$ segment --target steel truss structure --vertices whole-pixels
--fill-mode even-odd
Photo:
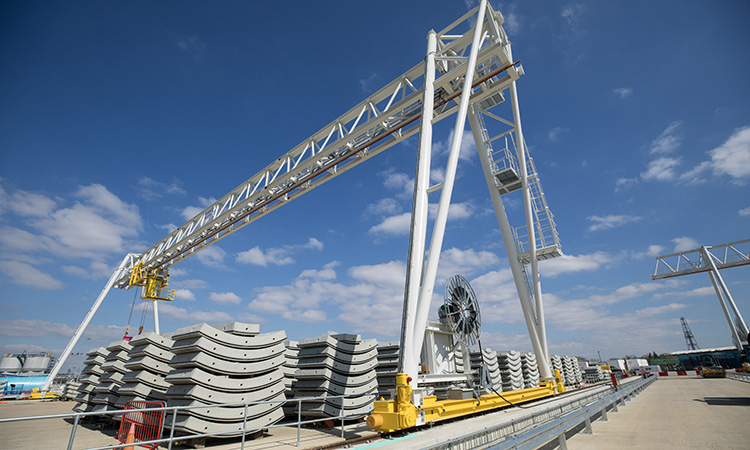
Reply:
[[[698,273],[708,272],[710,278],[716,294],[732,333],[733,340],[740,354],[746,353],[742,346],[742,341],[748,339],[750,331],[722,277],[718,270],[733,267],[737,267],[750,264],[750,239],[737,241],[713,246],[702,246],[696,249],[656,257],[656,267],[651,279],[656,280]],[[734,315],[735,321],[731,318],[730,309]]]
[[[127,289],[146,285],[144,277],[161,277],[165,286],[169,267],[224,238],[317,187],[419,132],[420,136],[403,318],[401,368],[417,380],[417,366],[433,289],[465,122],[468,117],[498,219],[542,378],[551,380],[537,261],[561,254],[557,233],[523,137],[515,82],[524,72],[519,62],[513,60],[508,37],[502,27],[503,17],[484,0],[440,32],[429,32],[427,58],[298,144],[141,254],[129,253],[115,271],[67,346],[43,389],[46,390],[111,288]],[[444,182],[439,186],[428,187],[433,124],[454,115],[456,119]],[[500,197],[516,191],[523,192],[526,225],[515,229],[510,226]],[[427,195],[437,190],[441,193],[426,264]],[[511,103],[508,119],[493,110],[505,102],[504,90],[509,92]],[[158,334],[158,301],[154,301],[155,327]],[[496,133],[486,120],[505,128]],[[493,143],[504,142],[503,150],[493,151]],[[531,265],[530,278],[526,266]]]

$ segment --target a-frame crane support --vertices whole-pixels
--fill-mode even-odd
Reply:
[[[532,277],[530,289],[513,270],[543,381],[540,387],[524,391],[510,399],[513,403],[547,396],[564,390],[558,374],[550,374],[537,262],[542,257],[536,248],[535,221],[527,170],[527,159],[521,127],[515,82],[524,72],[512,59],[509,40],[502,27],[503,17],[484,0],[444,30],[430,33],[427,58],[277,159],[143,253],[128,255],[114,273],[59,360],[43,389],[47,389],[111,287],[129,289],[135,286],[164,288],[170,266],[220,240],[270,212],[420,131],[420,159],[415,187],[415,198],[402,335],[402,355],[398,405],[409,405],[395,416],[398,423],[416,411],[415,424],[504,406],[508,403],[495,398],[482,398],[481,406],[435,403],[435,399],[423,398],[416,388],[417,366],[434,285],[465,123],[468,115],[475,135],[488,133],[477,119],[479,112],[495,117],[488,110],[505,101],[502,92],[510,88],[513,120],[498,119],[512,128],[506,133],[515,133],[530,249],[525,260],[517,255],[515,243],[506,239],[513,235],[501,202],[497,205],[492,195],[511,265],[522,267],[530,259]],[[427,212],[427,194],[436,188],[428,188],[432,125],[457,112],[452,142],[426,264],[422,267],[425,253]],[[496,179],[489,149],[489,139],[477,141],[488,182]],[[152,290],[143,295],[151,299],[161,298],[158,292]],[[471,32],[463,34],[460,28],[472,23]],[[493,181],[489,191],[496,193],[501,187]],[[393,426],[389,418],[386,427],[382,430]],[[408,383],[408,393],[401,388]]]

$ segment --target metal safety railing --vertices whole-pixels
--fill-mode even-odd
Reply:
[[[726,373],[726,377],[729,378],[737,380],[746,382],[750,382],[750,373],[743,372],[727,371]]]
[[[603,420],[607,420],[607,410],[617,411],[619,405],[632,398],[658,379],[655,375],[645,379],[641,379],[622,385],[616,390],[609,388],[534,412],[501,424],[427,447],[430,450],[467,450],[480,448],[496,450],[509,449],[532,449],[537,448],[557,438],[561,449],[566,450],[565,433],[583,423],[587,433],[591,433],[591,419],[600,414]]]
[[[112,419],[125,413],[152,412],[164,411],[165,418],[163,432],[169,431],[169,437],[146,441],[137,441],[135,445],[162,444],[167,444],[167,448],[171,450],[173,445],[177,441],[181,442],[212,437],[241,437],[241,444],[240,449],[244,450],[246,435],[266,429],[297,426],[297,439],[296,446],[300,447],[302,425],[328,421],[340,421],[342,440],[345,435],[345,420],[363,417],[361,412],[346,414],[343,405],[343,398],[358,398],[374,394],[342,395],[315,397],[294,398],[288,399],[191,406],[170,406],[155,408],[101,411],[7,418],[0,419],[0,425],[8,423],[37,420],[73,418],[73,424],[68,443],[67,450],[72,450],[77,430],[82,418],[91,417],[104,417],[111,416]],[[244,407],[242,427],[235,430],[210,433],[175,435],[177,415],[190,410],[212,408],[219,407]],[[278,404],[296,404],[297,422],[281,422],[256,428],[247,428],[247,421],[248,408],[255,405]],[[340,416],[334,417],[320,417],[306,420],[302,420],[302,402],[317,402],[341,398],[342,404]],[[123,443],[114,445],[87,448],[86,450],[101,450],[118,449],[131,446],[134,444]]]

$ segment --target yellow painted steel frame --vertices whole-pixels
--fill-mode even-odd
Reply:
[[[142,268],[142,266],[139,262],[132,270],[131,277],[129,283],[132,286],[136,286],[143,287],[141,299],[154,301],[161,300],[170,301],[174,300],[175,294],[175,290],[166,288],[169,279],[169,275],[166,269],[162,270],[156,269],[152,272],[146,273]]]
[[[417,425],[417,419],[423,411],[425,424],[505,407],[552,396],[565,392],[559,371],[555,369],[555,382],[542,382],[539,387],[501,393],[502,397],[496,394],[489,394],[481,396],[479,400],[473,398],[462,400],[448,400],[438,401],[435,396],[425,396],[421,407],[414,406],[411,401],[412,388],[408,382],[406,374],[398,374],[396,378],[397,388],[396,400],[389,400],[375,401],[373,413],[368,416],[366,425],[375,430],[381,432],[391,432],[413,427]]]

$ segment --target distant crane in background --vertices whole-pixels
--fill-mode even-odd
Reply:
[[[682,326],[684,336],[689,350],[698,350],[699,347],[692,332],[689,327],[688,323],[684,317],[680,317],[680,321]]]

